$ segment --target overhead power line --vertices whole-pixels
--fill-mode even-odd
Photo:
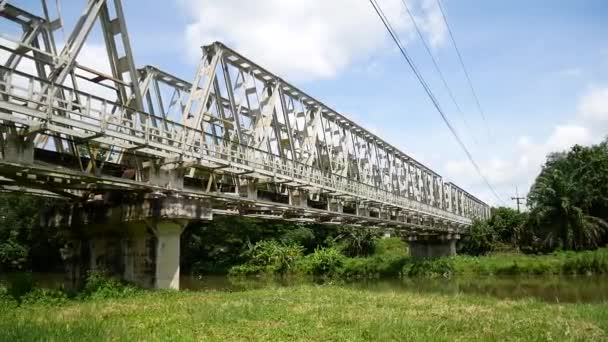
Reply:
[[[369,0],[379,18],[380,18],[382,22],[404,58],[412,70],[428,96],[448,128],[454,136],[458,143],[465,153],[468,159],[484,182],[491,191],[498,201],[504,204],[504,202],[500,197],[484,175],[472,156],[468,149],[452,125],[443,111],[440,105],[429,86],[426,82],[407,52],[397,35],[396,31],[393,30],[392,26],[381,9],[376,0]]]
[[[457,102],[453,93],[446,79],[443,74],[435,57],[428,45],[415,19],[407,4],[406,0],[400,0],[405,8],[408,15],[413,24],[418,35],[426,51],[430,57],[433,63],[435,69],[443,83],[444,86],[455,107],[456,107],[465,126],[475,144],[479,147],[479,143],[475,137],[472,130],[467,121],[465,115],[460,106]]]
[[[454,47],[458,57],[460,63],[466,78],[467,82],[475,101],[477,108],[484,123],[489,139],[492,140],[491,135],[489,127],[486,118],[484,110],[483,110],[476,92],[473,85],[470,77],[455,39],[451,28],[448,22],[447,17],[442,4],[441,0],[436,0],[438,6],[442,15],[442,17],[447,29],[452,43]]]

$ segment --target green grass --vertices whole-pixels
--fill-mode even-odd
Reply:
[[[450,258],[450,263],[455,274],[500,275],[568,275],[577,274],[581,275],[590,274],[608,274],[608,248],[603,248],[594,251],[574,252],[556,252],[551,254],[541,255],[507,254],[497,254],[479,257],[463,256],[465,255]]]
[[[418,294],[406,292],[373,291],[333,286],[301,285],[287,288],[276,287],[238,292],[140,292],[126,298],[70,301],[58,306],[27,304],[20,307],[0,306],[0,341],[35,340],[80,341],[111,340],[268,340],[272,341],[385,340],[497,340],[608,340],[608,304],[548,304],[532,300],[500,300],[488,297],[461,295]]]

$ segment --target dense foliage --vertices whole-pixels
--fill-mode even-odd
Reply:
[[[529,211],[521,214],[512,209],[503,207],[492,209],[490,220],[474,222],[469,235],[461,245],[461,252],[473,255],[481,255],[493,252],[517,249],[526,252],[551,252],[557,250],[573,250],[578,251],[597,248],[608,243],[608,140],[600,144],[587,147],[576,145],[568,151],[549,155],[545,164],[530,190],[528,197]]]
[[[59,248],[62,243],[62,237],[56,229],[45,227],[41,223],[41,216],[50,202],[46,199],[16,194],[2,194],[0,198],[0,271],[21,270],[53,270],[61,265],[61,259],[59,253]]]
[[[520,213],[513,209],[504,207],[500,207],[491,209],[491,215],[489,219],[485,221],[475,221],[471,227],[468,234],[461,243],[459,252],[472,255],[484,255],[492,252],[516,249],[518,246],[518,237],[520,233],[522,225],[525,221],[527,215],[524,213]]]
[[[571,250],[580,250],[596,248],[608,242],[608,140],[598,145],[586,147],[577,145],[566,153],[557,153],[551,154],[528,194],[529,216],[524,226],[521,243],[526,245],[530,250],[549,251],[558,249]]]

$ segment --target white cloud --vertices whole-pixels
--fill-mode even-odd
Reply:
[[[608,87],[591,87],[582,97],[578,107],[578,114],[585,119],[593,121],[608,122]]]
[[[182,4],[193,17],[193,22],[186,27],[186,42],[192,55],[198,58],[200,54],[200,46],[220,40],[283,77],[308,80],[334,77],[355,61],[367,58],[387,42],[387,34],[383,26],[370,4],[366,1],[338,0],[258,0],[254,1],[232,0],[180,0]],[[410,1],[420,24],[434,46],[440,45],[444,41],[445,30],[434,1],[425,0],[421,3]],[[393,26],[405,40],[411,38],[412,23],[408,20],[401,0],[385,0],[379,2]]]
[[[422,22],[422,29],[428,36],[428,40],[432,48],[436,48],[443,45],[447,36],[446,34],[447,28],[444,23],[442,14],[436,0],[423,0],[421,7],[424,15],[420,18],[416,18],[416,22]]]
[[[529,137],[523,136],[518,138],[511,158],[500,158],[496,157],[479,161],[479,167],[484,175],[497,191],[505,203],[513,206],[509,198],[518,186],[521,195],[527,191],[540,171],[549,153],[567,150],[575,144],[586,145],[597,143],[606,137],[606,130],[602,123],[608,122],[608,88],[596,87],[591,87],[579,98],[577,111],[570,122],[556,125],[548,136],[540,141],[535,141]],[[494,205],[503,205],[494,197],[468,160],[450,160],[444,166],[446,178],[450,179],[463,186],[469,191],[480,196],[484,200]]]

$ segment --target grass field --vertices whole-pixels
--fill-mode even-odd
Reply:
[[[361,290],[336,286],[301,285],[287,288],[269,288],[239,292],[139,292],[127,298],[77,301],[69,301],[61,305],[25,304],[20,307],[0,306],[0,341],[41,340],[72,341],[117,340],[311,340],[317,341],[338,340],[463,340],[608,340],[608,304],[548,304],[532,300],[511,301],[485,297],[458,295],[452,296],[403,292]]]

